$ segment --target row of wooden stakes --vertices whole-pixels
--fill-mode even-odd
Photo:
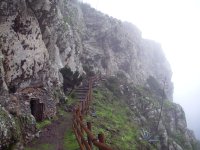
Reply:
[[[81,104],[78,104],[75,109],[73,113],[73,125],[72,127],[76,137],[78,143],[80,148],[80,150],[92,150],[94,145],[96,147],[100,150],[113,150],[109,146],[105,144],[105,138],[103,133],[98,134],[98,135],[97,139],[92,132],[92,127],[90,122],[86,122],[88,123],[84,125],[83,116],[88,114],[90,103],[91,105],[92,97],[92,91],[93,83],[96,81],[101,80],[101,76],[97,75],[99,76],[97,76],[90,78],[89,83],[89,88],[87,92],[87,94],[84,101],[81,101]]]

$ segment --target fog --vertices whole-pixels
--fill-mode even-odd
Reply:
[[[183,107],[186,114],[187,121],[189,128],[195,131],[195,135],[200,139],[200,122],[199,118],[200,114],[200,78],[199,80],[200,74],[200,0],[131,0],[80,0],[83,2],[87,2],[93,7],[109,15],[119,19],[123,21],[127,21],[131,22],[137,26],[142,32],[143,37],[155,40],[161,44],[166,56],[170,63],[172,68],[173,73],[174,91],[174,102],[178,103]]]

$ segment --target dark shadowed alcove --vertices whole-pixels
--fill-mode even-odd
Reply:
[[[39,99],[31,99],[30,104],[31,114],[35,117],[36,121],[42,121],[44,118],[44,104],[39,102]]]
[[[8,85],[9,93],[16,93],[17,89],[16,86],[12,85],[10,85],[9,87]]]
[[[66,94],[66,91],[68,91],[68,89],[71,89],[71,92],[75,87],[76,86],[77,86],[82,82],[83,78],[79,73],[78,71],[73,72],[69,67],[63,67],[65,68],[61,68],[60,71],[63,77],[63,89]],[[70,91],[69,93],[71,93]]]

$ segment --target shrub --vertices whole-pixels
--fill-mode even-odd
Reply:
[[[63,67],[65,68],[60,69],[60,71],[62,75],[64,80],[63,84],[63,88],[65,92],[67,89],[68,88],[74,89],[74,87],[78,85],[82,82],[83,78],[79,73],[78,71],[73,72],[72,70],[71,72],[71,69],[67,67]]]

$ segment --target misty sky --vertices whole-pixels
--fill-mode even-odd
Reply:
[[[93,7],[109,15],[119,19],[123,21],[127,21],[131,22],[137,26],[142,32],[142,36],[145,38],[153,39],[161,44],[166,56],[170,63],[173,71],[174,93],[174,101],[182,105],[185,111],[189,128],[195,131],[196,136],[200,139],[200,78],[199,80],[200,74],[200,0],[116,0],[80,0],[80,1],[89,3]]]

